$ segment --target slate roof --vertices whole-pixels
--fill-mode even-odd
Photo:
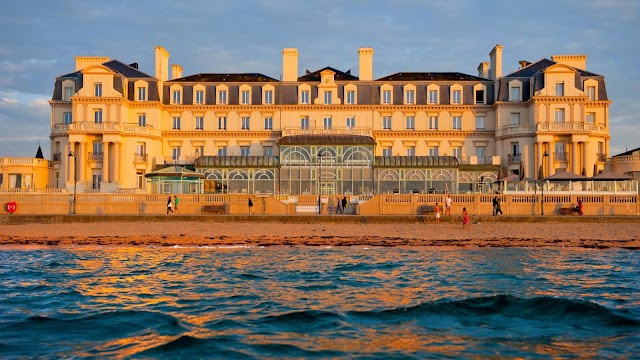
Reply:
[[[536,74],[553,65],[557,64],[557,62],[544,58],[512,73],[505,76],[510,78],[517,77],[527,78],[531,77]],[[580,76],[602,76],[597,74],[584,70],[575,68],[578,72]]]
[[[640,147],[638,148],[626,151],[617,155],[612,156],[614,157],[621,156],[629,156],[638,154],[640,151]]]
[[[386,168],[390,167],[395,168],[402,168],[406,167],[415,168],[456,168],[459,166],[458,159],[451,156],[376,156],[374,159],[374,167],[379,168]]]
[[[153,78],[153,77],[129,65],[125,64],[118,60],[112,60],[101,64],[114,71],[123,75],[128,78]],[[78,78],[81,74],[81,70],[80,70],[60,76],[62,78],[71,78],[69,77]]]
[[[400,72],[377,79],[377,81],[460,81],[458,80],[467,81],[488,81],[488,79],[457,72]]]
[[[327,66],[327,67],[321,69],[310,73],[300,77],[298,79],[299,82],[319,82],[321,79],[321,72],[325,70],[330,70],[335,72],[334,79],[336,81],[356,81],[360,79],[355,76],[345,72]]]
[[[196,159],[195,164],[197,168],[223,167],[238,168],[244,168],[248,167],[257,168],[271,168],[279,166],[279,159],[275,156],[202,156]]]
[[[210,82],[214,83],[229,82],[239,82],[243,83],[258,82],[276,82],[280,81],[263,74],[257,73],[201,73],[167,81],[168,82]]]
[[[350,135],[333,134],[329,135],[295,135],[282,137],[279,141],[279,145],[374,145],[375,141],[372,137],[368,136]]]

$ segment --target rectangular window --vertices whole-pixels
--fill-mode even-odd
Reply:
[[[227,154],[227,148],[223,146],[224,147],[219,147],[217,151],[218,156],[226,156]]]
[[[406,148],[406,156],[415,156],[415,146],[409,146],[407,147]]]
[[[63,119],[65,125],[66,123],[67,125],[72,123],[72,113],[70,112],[66,112],[65,111]]]
[[[264,129],[267,130],[272,130],[273,128],[273,118],[271,117],[265,117],[264,120]]]
[[[301,91],[301,96],[300,103],[303,104],[309,104],[309,91],[307,90],[303,90],[305,91]]]
[[[250,154],[250,147],[248,146],[241,146],[240,148],[241,152],[240,156],[249,156]]]
[[[100,187],[102,176],[101,174],[95,174],[93,175],[92,176],[92,189],[97,190],[101,189],[100,188]]]
[[[475,103],[478,104],[484,104],[485,102],[485,91],[483,90],[476,90],[475,93]]]
[[[406,116],[406,129],[413,130],[415,129],[415,116]]]
[[[219,117],[218,118],[218,129],[225,130],[227,129],[227,117],[225,116],[221,116]]]
[[[181,148],[179,147],[173,147],[172,150],[172,160],[177,161],[180,159],[181,153]]]
[[[227,91],[225,90],[220,90],[218,94],[218,104],[223,105],[227,104]]]
[[[180,104],[181,102],[181,91],[179,90],[174,90],[172,93],[172,103],[175,104]]]
[[[392,117],[390,116],[383,116],[383,123],[382,125],[383,129],[390,130],[392,125],[391,121],[392,119]]]
[[[564,96],[564,83],[562,82],[557,82],[555,86],[555,95],[558,96]]]
[[[181,127],[181,119],[178,115],[178,117],[172,117],[172,129],[177,129],[178,131]]]
[[[95,83],[94,86],[94,96],[97,97],[101,97],[102,95],[102,84],[100,83]]]
[[[346,127],[349,129],[354,129],[355,127],[355,117],[353,116],[348,116],[346,119]]]
[[[383,104],[391,104],[391,90],[383,90]]]
[[[246,90],[243,90],[241,93],[241,104],[244,105],[249,105],[250,103],[250,91]]]
[[[461,90],[454,90],[452,93],[452,103],[455,104],[461,104]]]
[[[479,130],[484,130],[485,128],[485,116],[476,116],[476,129]]]
[[[136,175],[137,181],[137,188],[142,189],[145,187],[145,171],[143,170],[138,170]]]
[[[349,91],[347,91],[347,104],[351,104],[351,105],[355,104],[355,91],[351,90]]]
[[[332,92],[330,91],[325,91],[324,94],[324,104],[332,104]]]
[[[199,156],[204,156],[204,146],[200,146],[196,148],[196,155]]]
[[[300,128],[303,129],[309,129],[310,124],[309,117],[310,116],[302,116],[300,119]]]
[[[460,130],[461,128],[461,116],[453,116],[452,121],[452,129],[455,129]]]
[[[195,129],[198,130],[203,130],[204,126],[204,117],[202,116],[199,116],[195,117]]]
[[[264,104],[273,104],[273,91],[271,90],[266,90],[264,93]]]
[[[244,130],[250,130],[250,117],[246,116],[241,118],[241,129]]]
[[[559,154],[565,154],[566,146],[567,145],[563,142],[556,142],[555,145],[555,151],[556,159],[561,160],[563,159],[563,156]]]
[[[476,156],[484,159],[486,156],[486,146],[476,146],[475,148]]]
[[[457,147],[452,147],[452,156],[458,158],[456,159],[461,159],[462,157],[462,147],[460,146],[455,146]]]
[[[587,89],[586,89],[588,100],[592,101],[596,100],[596,87],[594,86],[587,86]]]
[[[136,89],[138,90],[137,91],[138,101],[146,101],[146,90],[148,90],[144,87],[140,87]]]
[[[433,130],[437,130],[438,128],[438,116],[430,116],[429,119],[429,129]]]
[[[586,114],[586,122],[591,124],[595,123],[595,113],[591,112],[590,112]]]
[[[562,109],[556,109],[555,112],[555,122],[559,123],[563,123],[565,120],[565,109],[561,108]]]
[[[331,129],[332,127],[332,117],[330,116],[325,116],[323,119],[323,125],[324,129]]]
[[[270,147],[264,147],[263,150],[264,156],[273,156],[273,147],[269,146]]]
[[[137,145],[136,150],[136,154],[142,156],[144,156],[146,153],[146,143],[142,142],[138,142]]]
[[[92,150],[94,155],[102,155],[103,153],[103,143],[98,141],[96,141],[92,143]]]
[[[520,124],[520,113],[511,113],[510,124],[512,126],[519,126]]]
[[[439,156],[439,148],[434,146],[431,146],[428,148],[429,156]]]
[[[388,157],[392,156],[392,147],[390,146],[386,146],[382,148],[383,152],[383,156]]]
[[[437,104],[438,102],[438,91],[436,90],[429,90],[429,104]]]
[[[511,90],[511,101],[521,101],[521,88],[519,87],[512,87]]]
[[[74,88],[70,86],[66,87],[65,87],[63,100],[66,101],[70,101],[74,93]]]
[[[196,90],[195,95],[195,103],[198,104],[204,104],[204,91],[202,90]]]
[[[103,109],[96,109],[94,112],[94,122],[97,124],[101,124],[103,123],[102,110]]]
[[[146,114],[138,114],[138,126],[144,127],[145,125],[146,127]]]
[[[511,143],[511,148],[512,152],[511,155],[515,157],[520,155],[519,147],[519,143],[518,142],[515,142]]]
[[[413,90],[406,90],[405,93],[405,103],[408,104],[414,104],[415,102],[415,91]]]

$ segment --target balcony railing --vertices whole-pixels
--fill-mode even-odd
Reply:
[[[197,157],[198,156],[185,156],[177,158],[175,158],[172,156],[165,156],[164,159],[164,163],[167,164],[172,164],[185,165],[194,164]]]
[[[353,135],[368,136],[372,136],[372,129],[367,127],[357,127],[353,128],[341,127],[333,127],[328,129],[320,128],[311,128],[307,129],[287,127],[282,130],[282,136],[305,135]]]
[[[145,152],[144,154],[138,153],[134,153],[134,162],[139,162],[146,163],[148,158],[148,156]]]
[[[155,129],[150,125],[141,126],[137,124],[133,123],[120,124],[115,122],[110,122],[98,123],[87,121],[80,122],[76,122],[69,124],[56,124],[52,129],[52,134],[63,134],[69,131],[99,132],[112,131],[120,131],[125,133],[160,136],[160,131]]]
[[[102,161],[103,159],[103,154],[102,152],[98,153],[89,152],[88,155],[88,159],[91,161]]]
[[[84,121],[85,122],[80,122],[69,124],[69,131],[80,131],[93,132],[114,131],[119,131],[120,129],[119,124],[114,122],[107,122],[99,123]]]
[[[508,157],[508,163],[511,164],[517,164],[520,162],[521,158],[521,154],[519,153],[517,154],[509,154]]]
[[[605,163],[607,159],[607,158],[606,154],[598,153],[597,156],[597,162]]]
[[[477,163],[480,164],[492,164],[492,157],[490,156],[477,156]]]
[[[60,162],[61,160],[61,153],[54,153],[52,157],[52,160],[55,162]]]
[[[564,132],[577,131],[599,132],[602,133],[606,131],[606,127],[600,124],[582,123],[567,122],[565,123],[538,123],[534,125],[506,125],[502,127],[502,135],[515,134],[528,134],[540,131]]]
[[[567,155],[569,155],[566,153],[554,153],[554,160],[557,161],[562,162],[566,162],[568,157]]]

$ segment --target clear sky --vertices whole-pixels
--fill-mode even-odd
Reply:
[[[478,63],[488,60],[488,53],[495,44],[503,44],[503,74],[518,69],[518,60],[533,61],[556,54],[587,54],[587,70],[605,76],[609,98],[613,100],[610,110],[611,134],[611,156],[640,146],[640,100],[640,0],[515,1],[483,0],[396,0],[392,1],[342,0],[214,0],[164,1],[23,0],[2,2],[0,16],[0,156],[34,156],[39,142],[49,158],[50,108],[47,101],[51,99],[55,77],[74,71],[74,56],[106,56],[127,63],[138,62],[142,71],[154,75],[154,47],[161,44],[171,53],[170,64],[181,64],[186,75],[204,72],[258,72],[276,78],[280,77],[282,66],[281,48],[294,47],[299,49],[299,71],[314,70],[328,66],[358,74],[358,47],[374,47],[374,78],[405,71],[453,71],[476,75]]]

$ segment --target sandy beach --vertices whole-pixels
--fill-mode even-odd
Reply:
[[[293,246],[299,245],[316,246],[397,246],[516,247],[563,247],[640,249],[640,226],[636,223],[486,223],[471,225],[471,229],[465,232],[459,223],[359,224],[335,224],[331,223],[309,224],[288,224],[255,222],[233,223],[200,222],[194,221],[172,222],[114,222],[0,225],[0,249],[18,245],[62,246],[71,245],[121,245],[138,246],[151,245],[166,246],[183,245],[202,246],[206,245]]]

